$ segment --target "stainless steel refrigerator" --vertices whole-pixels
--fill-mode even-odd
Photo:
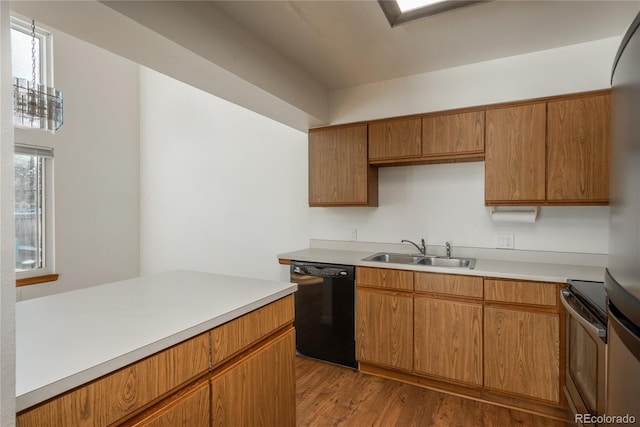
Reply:
[[[625,34],[613,65],[612,78],[612,130],[611,163],[609,257],[604,281],[608,297],[608,322],[609,338],[607,348],[607,365],[606,418],[603,424],[619,425],[625,422],[620,417],[626,417],[627,422],[640,425],[640,28],[640,14],[638,14]],[[629,419],[634,416],[635,422]]]

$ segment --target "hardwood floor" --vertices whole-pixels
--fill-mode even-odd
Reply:
[[[567,427],[566,423],[434,391],[394,381],[363,374],[350,369],[298,356],[296,360],[297,412],[297,426],[342,426],[349,427],[372,426],[383,426],[492,427],[509,427],[513,426],[534,427]]]

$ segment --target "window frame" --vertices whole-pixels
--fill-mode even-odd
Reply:
[[[394,27],[436,15],[449,12],[457,9],[488,2],[494,0],[444,0],[440,2],[402,12],[395,0],[378,0],[378,3],[386,17],[391,27]]]
[[[53,189],[54,165],[53,148],[45,147],[41,147],[19,143],[15,143],[14,156],[19,155],[34,155],[40,157],[43,165],[42,202],[43,229],[41,246],[43,262],[43,266],[35,269],[24,271],[15,271],[17,282],[44,276],[48,276],[49,280],[41,280],[44,281],[50,281],[51,275],[55,275],[55,256],[54,233],[54,204]],[[27,280],[24,284],[40,283],[41,281]]]

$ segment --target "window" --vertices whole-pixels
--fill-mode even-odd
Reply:
[[[15,269],[17,279],[46,275],[53,272],[53,216],[52,191],[53,149],[26,145],[16,144],[14,160],[15,206]],[[35,44],[32,35],[31,21],[11,16],[12,75],[32,82],[33,78],[33,67],[32,54],[35,58],[35,84],[52,85],[51,61],[51,34],[39,28],[35,29]],[[14,125],[21,125],[14,121]]]
[[[21,278],[47,274],[53,272],[53,264],[51,206],[51,185],[53,149],[16,144],[15,149],[15,160],[14,164],[15,176],[15,240],[16,276]]]
[[[12,76],[32,81],[33,70],[32,61],[32,54],[35,54],[35,58],[36,84],[40,84],[49,86],[53,86],[50,60],[51,58],[51,34],[39,28],[36,28],[35,36],[35,46],[32,42],[31,27],[32,23],[12,16],[11,21]]]

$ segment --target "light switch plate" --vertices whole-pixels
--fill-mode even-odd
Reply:
[[[352,228],[350,229],[351,239],[353,241],[357,241],[357,228]]]
[[[497,236],[497,248],[500,249],[514,249],[514,234],[504,233],[498,233]]]

